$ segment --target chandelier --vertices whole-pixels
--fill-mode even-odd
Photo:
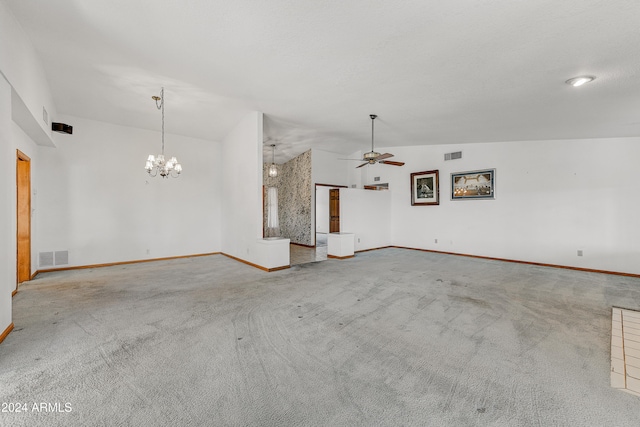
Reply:
[[[172,157],[168,160],[165,160],[164,151],[164,138],[165,134],[164,129],[164,88],[161,88],[161,92],[160,96],[152,96],[156,103],[157,108],[162,111],[162,153],[156,156],[152,155],[149,155],[145,167],[150,176],[154,177],[160,174],[161,177],[166,178],[170,176],[176,178],[178,177],[182,170],[182,166],[178,161],[176,157]]]
[[[271,177],[276,177],[278,173],[277,167],[275,163],[275,144],[271,144],[272,150],[272,162],[270,166],[269,165],[268,175]]]

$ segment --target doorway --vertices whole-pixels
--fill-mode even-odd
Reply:
[[[16,165],[16,182],[17,204],[17,276],[16,287],[12,294],[17,292],[19,284],[23,282],[31,279],[31,171],[30,158],[19,150],[17,150]]]
[[[340,201],[339,194],[340,196],[339,189],[329,189],[329,233],[340,232],[340,208],[339,201]]]
[[[328,235],[332,229],[330,225],[330,206],[331,202],[330,192],[334,191],[333,201],[334,207],[339,207],[339,188],[346,188],[346,186],[322,184],[315,184],[315,234],[315,242],[313,246],[308,247],[292,244],[290,253],[291,261],[291,265],[305,264],[306,263],[323,261],[327,259],[327,245]],[[333,212],[334,220],[334,229],[337,220],[339,228],[339,212]]]
[[[330,232],[339,232],[340,228],[339,199],[339,189],[348,187],[343,185],[315,184],[315,227],[316,247],[327,246],[327,237]]]

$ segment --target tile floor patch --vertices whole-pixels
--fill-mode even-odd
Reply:
[[[611,386],[635,395],[640,397],[640,311],[637,311],[613,307],[612,312],[611,358]]]

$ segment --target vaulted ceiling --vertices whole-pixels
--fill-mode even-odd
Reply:
[[[322,0],[190,0],[181,2],[164,0],[2,0],[9,6],[40,54],[59,113],[154,130],[159,130],[159,114],[151,97],[165,87],[167,132],[219,142],[246,112],[256,109],[265,113],[265,136],[279,145],[277,160],[284,161],[312,147],[346,153],[370,147],[370,113],[376,113],[376,147],[428,144],[640,136],[640,2],[636,0],[468,0],[446,1],[424,0]],[[576,89],[564,83],[569,78],[585,74],[597,76],[593,82]]]

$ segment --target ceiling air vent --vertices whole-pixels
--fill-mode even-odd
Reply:
[[[457,152],[446,153],[444,156],[444,160],[446,161],[450,160],[461,159],[462,157],[462,153],[461,151],[457,151]]]

